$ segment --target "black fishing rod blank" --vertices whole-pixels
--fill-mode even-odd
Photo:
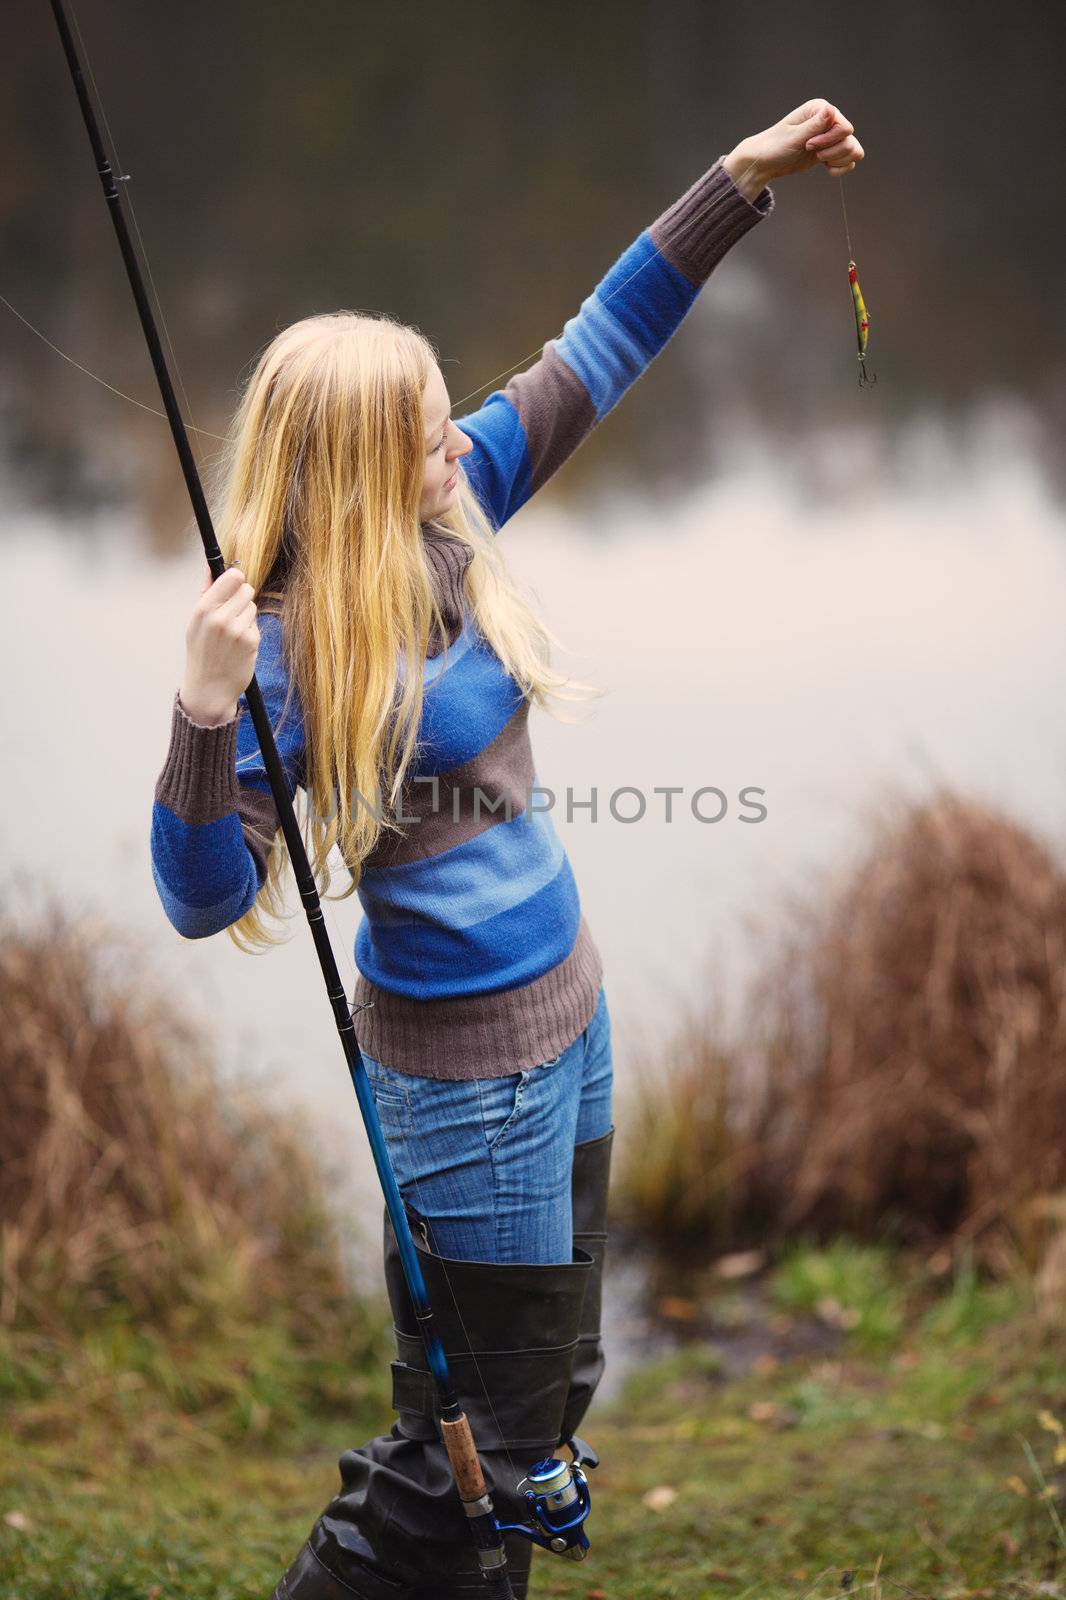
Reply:
[[[452,1385],[404,1207],[383,1136],[345,992],[323,918],[322,909],[260,689],[254,674],[244,696],[256,733],[349,1070],[399,1249],[405,1280],[414,1306],[439,1400],[442,1435],[486,1585],[484,1592],[498,1600],[514,1600],[504,1545],[469,1423]],[[62,0],[50,0],[143,330],[213,580],[226,570],[174,391],[123,210],[118,182],[105,152]]]

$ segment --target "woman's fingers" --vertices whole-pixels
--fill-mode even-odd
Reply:
[[[846,159],[830,162],[823,162],[826,171],[835,176],[842,175],[853,170],[857,163],[855,159]]]
[[[201,592],[201,608],[205,610],[217,609],[222,610],[232,610],[254,593],[254,589],[244,578],[243,572],[238,567],[229,567]]]
[[[854,133],[854,125],[834,106],[827,102],[827,110],[832,119],[828,125],[819,132],[810,136],[806,142],[806,148],[810,148],[815,145],[823,145],[828,142],[837,141],[843,137]]]
[[[848,122],[835,123],[823,132],[812,136],[806,141],[805,148],[823,148],[832,143],[854,135],[854,129]]]
[[[825,161],[857,160],[862,158],[864,151],[858,140],[852,136],[848,137],[815,152],[820,160]]]
[[[218,608],[216,615],[221,626],[227,626],[236,631],[243,631],[255,617],[257,609],[254,603],[254,590],[250,584],[245,583],[230,600]]]
[[[823,151],[813,152],[819,161],[833,175],[841,175],[853,169],[857,162],[864,158],[863,148],[852,135],[845,140]]]
[[[830,105],[828,108],[833,118],[833,123],[829,131],[834,131],[849,133],[855,132],[853,126],[847,118],[834,106]]]

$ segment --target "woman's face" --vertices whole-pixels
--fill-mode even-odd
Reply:
[[[473,449],[473,441],[450,420],[450,402],[445,382],[439,368],[435,365],[431,368],[423,394],[423,409],[427,431],[425,437],[425,471],[420,506],[420,520],[425,522],[443,514],[453,503],[458,483],[459,459]]]

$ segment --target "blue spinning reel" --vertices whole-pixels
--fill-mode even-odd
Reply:
[[[595,1468],[599,1463],[599,1456],[584,1441],[576,1436],[565,1444],[573,1456],[570,1464],[556,1457],[543,1459],[530,1468],[527,1477],[520,1481],[529,1485],[524,1494],[533,1523],[497,1524],[500,1533],[512,1532],[549,1551],[580,1561],[587,1557],[590,1547],[584,1524],[591,1508],[591,1499],[584,1467]]]

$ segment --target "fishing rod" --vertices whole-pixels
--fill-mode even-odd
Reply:
[[[404,1278],[411,1298],[439,1402],[441,1433],[489,1596],[496,1600],[515,1600],[502,1533],[511,1532],[552,1551],[582,1559],[590,1548],[583,1526],[589,1507],[587,1482],[576,1459],[571,1465],[550,1457],[531,1468],[527,1481],[538,1486],[525,1494],[533,1525],[501,1524],[496,1517],[469,1422],[453,1386],[406,1213],[383,1134],[347,1000],[262,694],[254,674],[244,693],[323,974],[327,992],[399,1250]],[[213,580],[226,570],[177,401],[123,210],[119,183],[106,154],[62,0],[50,1],[155,373]]]

